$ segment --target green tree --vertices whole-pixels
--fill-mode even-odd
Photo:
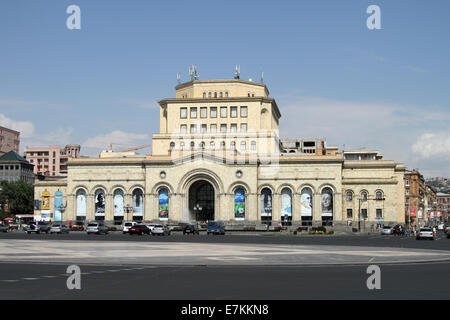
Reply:
[[[4,218],[7,214],[4,212],[5,204],[7,203],[9,208],[9,212],[8,212],[10,216],[18,214],[33,214],[34,192],[33,186],[23,181],[11,182],[7,182],[3,181],[0,186],[0,202],[2,205],[2,212],[1,214]]]

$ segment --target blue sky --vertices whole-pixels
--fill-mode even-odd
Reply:
[[[22,132],[21,147],[73,143],[81,144],[83,154],[95,155],[111,142],[121,143],[122,147],[151,143],[151,135],[159,130],[158,100],[173,96],[177,72],[181,73],[182,81],[188,81],[188,66],[197,63],[201,79],[232,78],[235,64],[241,65],[242,78],[258,80],[264,70],[265,82],[281,109],[280,136],[285,137],[323,137],[332,145],[380,150],[389,159],[404,163],[410,168],[418,168],[427,176],[450,176],[450,58],[450,2],[444,0],[424,1],[331,0],[305,1],[131,1],[43,0],[39,1],[5,0],[0,3],[0,125],[12,127]],[[366,8],[374,4],[381,7],[382,30],[368,30]],[[73,3],[81,8],[81,30],[66,29],[67,7]]]

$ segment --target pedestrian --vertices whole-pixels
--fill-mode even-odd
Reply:
[[[403,230],[403,234],[406,238],[407,234],[407,231],[406,226]]]
[[[72,223],[73,222],[69,221],[69,229],[72,230]]]

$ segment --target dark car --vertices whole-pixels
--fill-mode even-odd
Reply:
[[[6,226],[2,224],[0,224],[0,232],[2,232],[7,233],[9,230],[10,229]]]
[[[139,225],[135,225],[128,229],[128,233],[131,235],[136,234],[141,235],[145,234],[150,235],[151,231],[146,225],[141,225],[137,224]]]
[[[219,221],[208,222],[207,232],[208,236],[210,234],[218,234],[225,235],[225,226],[223,222]]]
[[[195,235],[195,234],[199,235],[199,230],[197,226],[189,224],[189,225],[184,226],[183,233],[183,235],[187,234],[191,234]]]
[[[49,223],[40,222],[38,223],[32,223],[26,227],[25,231],[29,234],[34,233],[41,234],[39,233],[44,233],[48,234],[50,232],[51,226]]]

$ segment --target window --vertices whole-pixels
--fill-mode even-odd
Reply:
[[[237,124],[231,124],[231,132],[233,133],[237,132]]]
[[[220,147],[221,145],[221,149],[225,149],[226,145],[225,141],[222,141]]]
[[[213,118],[217,118],[217,107],[211,107],[210,110],[210,117]]]
[[[228,92],[225,92],[225,97],[229,97],[229,96]]]
[[[368,193],[365,191],[364,190],[361,194],[361,197],[362,201],[367,201],[368,199]]]
[[[196,133],[197,131],[196,127],[197,128],[198,127],[194,124],[192,124],[190,128],[190,133]]]
[[[227,131],[227,125],[225,124],[221,124],[221,133],[226,133]]]
[[[187,125],[183,124],[185,125],[181,125],[180,128],[180,132],[183,133],[187,133]]]
[[[211,98],[212,97],[212,93],[210,92],[208,92],[208,97]]]
[[[247,106],[241,106],[241,115],[239,115],[243,118],[246,118],[247,116]]]
[[[187,117],[187,108],[181,108],[180,111],[180,118],[182,119],[186,119]]]
[[[197,109],[196,107],[192,107],[190,110],[190,117],[193,119],[197,118]]]
[[[182,142],[180,144],[180,149],[183,150],[184,150],[185,146],[185,144],[186,143]]]
[[[201,133],[206,133],[207,131],[207,125],[206,124],[202,124],[201,127]]]
[[[227,107],[222,107],[220,108],[221,112],[221,118],[227,118]]]
[[[410,191],[408,190],[406,190],[406,195],[409,195],[410,193]]]
[[[251,149],[252,151],[256,151],[256,141],[252,141],[251,144]]]
[[[223,98],[223,92],[220,92],[220,98]]]
[[[203,98],[206,98],[206,92],[203,92]]]
[[[170,144],[170,150],[173,150],[175,148],[175,144],[176,143],[172,142]]]
[[[230,145],[231,149],[235,149],[236,147],[236,142],[232,141]]]
[[[405,186],[409,187],[410,185],[410,181],[408,180],[405,181]]]
[[[217,98],[217,92],[214,92],[214,98]]]
[[[245,123],[243,124],[241,124],[241,132],[247,132],[247,124]]]
[[[215,142],[213,141],[211,142],[210,143],[210,149],[215,149]]]
[[[199,110],[201,111],[200,116],[202,118],[207,118],[207,107],[203,107]]]
[[[205,142],[202,141],[199,145],[200,148],[203,149],[205,148]]]
[[[376,194],[376,199],[378,200],[382,200],[383,198],[383,192],[381,191],[377,191]]]
[[[347,219],[352,219],[353,217],[353,209],[347,209]]]
[[[217,131],[217,125],[216,124],[212,124],[211,123],[210,128],[211,133],[216,133]]]
[[[230,114],[231,118],[237,118],[237,107],[231,107],[230,110],[231,108]]]
[[[193,149],[195,148],[195,143],[193,142],[190,143],[190,148]]]
[[[361,209],[362,218],[365,219],[369,218],[368,217],[367,209]]]
[[[246,143],[247,142],[243,141],[241,143],[241,151],[245,151],[246,149]]]
[[[347,191],[346,196],[346,200],[348,201],[352,201],[353,197],[353,193],[351,191]]]
[[[382,209],[376,209],[376,218],[382,218]]]

